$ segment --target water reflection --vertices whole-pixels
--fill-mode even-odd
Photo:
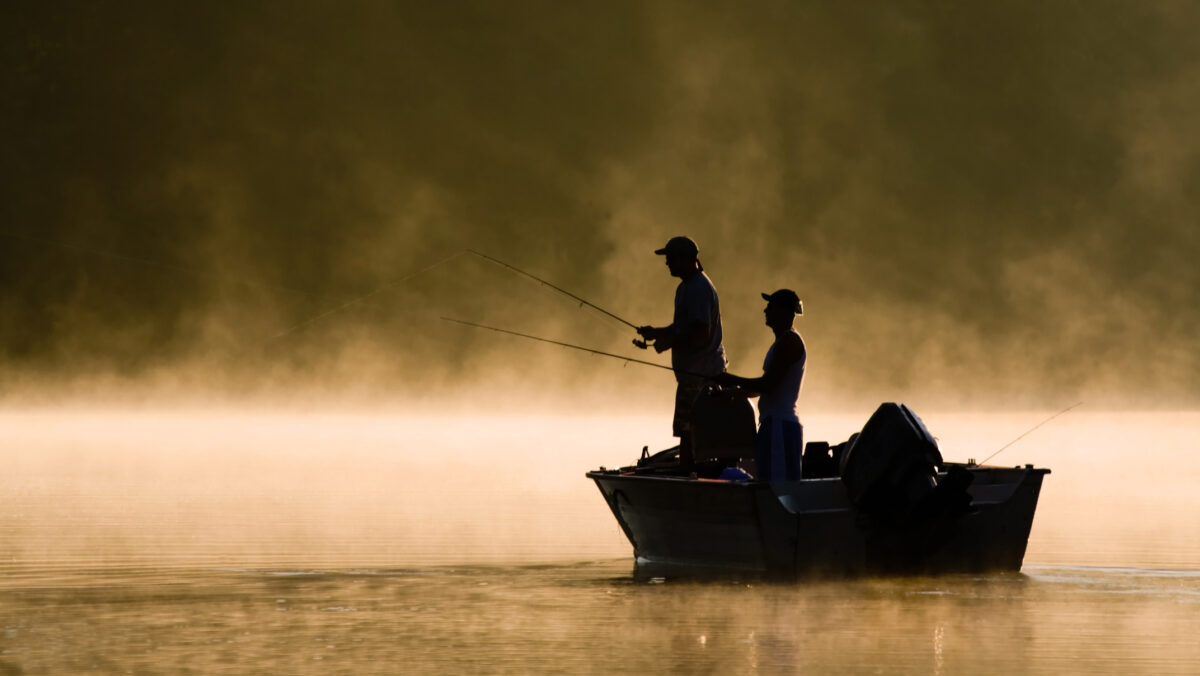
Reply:
[[[439,673],[488,672],[657,673],[665,671],[732,673],[1191,673],[1200,650],[1192,639],[1200,625],[1200,575],[1078,568],[1035,568],[1029,574],[845,581],[790,585],[731,582],[633,583],[625,561],[560,566],[494,566],[362,571],[212,570],[177,571],[172,575],[132,569],[7,589],[3,596],[3,662],[35,672],[310,673]]]

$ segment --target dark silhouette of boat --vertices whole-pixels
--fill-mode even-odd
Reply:
[[[678,464],[678,447],[642,457],[634,466],[588,471],[632,545],[638,571],[647,574],[749,574],[785,578],[813,575],[931,574],[1021,570],[1045,469],[1031,466],[1004,467],[944,462],[936,442],[916,415],[904,405],[882,404],[860,432],[841,444],[809,442],[803,451],[803,478],[793,481],[760,483],[735,467],[752,458],[753,420],[748,403],[723,402],[714,397],[699,403],[695,427],[697,463],[685,472]]]

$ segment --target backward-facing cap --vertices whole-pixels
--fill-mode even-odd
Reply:
[[[762,298],[767,301],[769,305],[778,305],[783,307],[787,307],[797,314],[803,314],[802,303],[797,294],[793,291],[789,289],[780,289],[770,294],[762,293]]]
[[[694,257],[698,255],[698,247],[693,240],[685,236],[677,236],[671,238],[664,247],[656,250],[655,253],[659,255]]]

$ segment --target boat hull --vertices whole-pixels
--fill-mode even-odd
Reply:
[[[668,571],[749,573],[783,577],[809,575],[853,575],[887,573],[939,573],[1020,570],[1046,468],[963,467],[972,474],[970,510],[953,515],[941,514],[912,523],[881,523],[854,509],[840,479],[813,479],[773,484],[755,482],[711,480],[607,470],[589,472],[634,549],[636,561],[641,568]]]

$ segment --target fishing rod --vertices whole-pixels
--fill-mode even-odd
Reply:
[[[1083,404],[1082,400],[1050,416],[1011,441],[977,464],[982,465],[995,456],[1021,439],[1052,420]]]
[[[638,327],[632,323],[554,284],[505,262],[483,253],[472,249],[467,249],[466,252],[474,255],[538,282],[591,308],[636,330]]]
[[[470,248],[461,250],[406,276],[383,285],[362,296],[350,300],[340,305],[303,321],[284,330],[267,341],[266,345],[272,344],[292,333],[372,297],[389,288],[404,282],[446,263],[455,258],[464,254],[471,254],[533,280],[573,299],[635,329],[639,328],[630,322],[550,282],[510,264],[476,250]],[[646,344],[635,339],[635,344],[644,349]]]
[[[637,326],[625,319],[550,282],[506,262],[477,250],[468,248],[461,250],[409,275],[379,287],[369,293],[349,301],[286,329],[269,340],[266,344],[271,344],[295,331],[365,300],[391,287],[406,281],[443,264],[463,254],[470,254],[533,280],[541,284],[636,330]],[[647,346],[646,342],[635,339],[633,343],[644,350]],[[515,334],[537,340],[544,340],[535,337]],[[618,358],[627,359],[618,355],[606,355]],[[650,362],[643,362],[650,365],[661,366]],[[481,327],[505,332],[491,327]]]
[[[587,352],[593,354],[622,360],[626,362],[644,365],[675,372],[680,374],[709,379],[712,376],[687,371],[679,370],[660,364],[594,349],[571,344],[509,330],[444,316],[440,318],[445,321],[520,337],[536,341]]]

